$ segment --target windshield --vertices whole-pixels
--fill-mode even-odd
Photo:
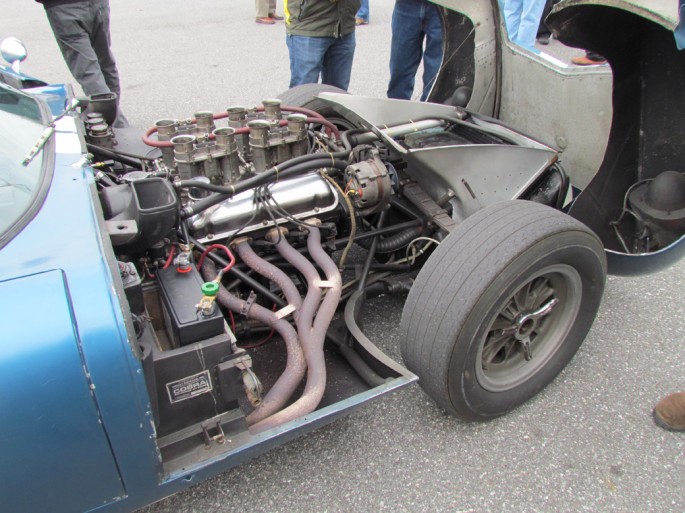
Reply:
[[[43,150],[38,154],[27,167],[23,167],[22,162],[40,137],[45,127],[42,121],[41,110],[36,98],[0,83],[0,237],[17,222],[30,207],[41,183],[41,171],[43,167]]]

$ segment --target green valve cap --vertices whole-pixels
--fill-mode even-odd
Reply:
[[[218,283],[213,281],[211,282],[204,282],[201,288],[202,292],[205,296],[214,296],[218,294],[219,288],[220,287]]]

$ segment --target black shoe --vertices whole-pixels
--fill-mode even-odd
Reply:
[[[537,41],[537,42],[542,45],[548,45],[550,40],[550,35],[548,34],[542,34],[536,37]]]

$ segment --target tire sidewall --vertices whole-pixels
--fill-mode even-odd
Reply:
[[[303,84],[285,91],[278,95],[277,98],[281,99],[284,105],[295,107],[300,107],[307,108],[316,112],[325,117],[339,117],[329,104],[317,98],[318,94],[327,92],[341,94],[350,94],[346,91],[332,85],[318,84]]]
[[[471,310],[457,337],[448,367],[448,391],[451,403],[464,417],[482,420],[500,415],[526,402],[554,379],[573,357],[582,343],[593,321],[600,304],[604,286],[604,265],[601,257],[602,249],[593,236],[583,232],[574,231],[557,233],[543,239],[516,256],[492,279],[483,287],[481,295]],[[558,264],[567,265],[575,269],[580,275],[582,286],[582,296],[576,317],[564,341],[543,367],[523,383],[511,389],[501,392],[491,392],[482,387],[476,376],[476,365],[480,365],[479,351],[494,317],[500,312],[505,302],[528,280],[543,269]],[[584,239],[587,244],[579,244]]]

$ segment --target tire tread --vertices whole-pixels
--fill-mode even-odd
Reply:
[[[467,219],[440,244],[421,271],[407,298],[401,319],[401,353],[408,368],[419,375],[422,387],[443,409],[467,418],[469,413],[456,411],[454,403],[449,396],[448,365],[455,347],[452,341],[454,333],[459,333],[481,296],[496,279],[500,269],[538,242],[556,234],[573,232],[603,254],[601,242],[589,228],[567,215],[535,202],[514,200],[494,205],[478,212]]]

